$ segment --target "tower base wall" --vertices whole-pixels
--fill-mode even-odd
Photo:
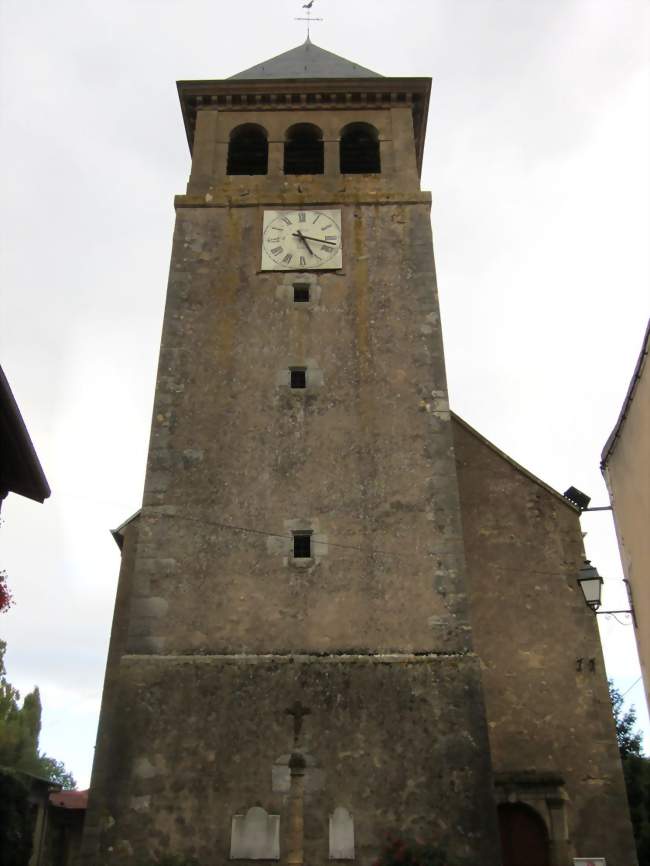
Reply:
[[[95,781],[86,831],[85,866],[118,862],[144,864],[170,854],[196,859],[201,866],[229,863],[232,819],[257,806],[280,818],[280,861],[288,851],[289,758],[293,749],[293,718],[285,711],[298,700],[309,712],[303,719],[298,745],[307,762],[304,784],[304,862],[312,866],[329,864],[329,821],[337,806],[346,809],[354,821],[355,863],[371,866],[390,831],[403,830],[411,837],[434,842],[449,851],[451,863],[496,866],[500,863],[487,736],[481,702],[478,661],[471,653],[454,655],[330,656],[125,656],[117,677],[118,712],[106,714],[99,734]]]

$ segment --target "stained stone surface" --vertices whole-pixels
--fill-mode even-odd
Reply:
[[[278,793],[289,794],[291,783],[289,764],[291,752],[278,757],[275,761],[272,768],[272,790]],[[325,772],[317,766],[314,757],[308,754],[304,754],[305,763],[304,792],[306,797],[322,789],[325,781]]]

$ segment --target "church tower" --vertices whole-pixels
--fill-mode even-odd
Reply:
[[[435,842],[458,864],[497,866],[500,861],[481,676],[470,633],[457,477],[448,404],[430,224],[430,195],[419,187],[431,79],[384,77],[307,43],[226,80],[179,82],[178,89],[193,164],[187,191],[175,199],[176,221],[142,511],[117,531],[122,561],[84,844],[84,864],[144,864],[171,854],[209,866],[260,859],[317,866],[339,859],[370,866],[391,830]]]

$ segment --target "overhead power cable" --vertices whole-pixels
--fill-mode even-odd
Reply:
[[[292,541],[294,536],[290,534],[274,532],[267,530],[251,527],[246,527],[189,515],[160,513],[155,515],[172,520],[180,520],[218,527],[226,530]],[[338,548],[357,552],[369,556],[385,556],[407,561],[407,557],[400,553],[385,551],[374,548],[365,548],[354,545],[330,541],[320,541],[312,535],[312,545],[319,545]],[[563,572],[559,570],[543,570],[527,568],[527,573],[556,577]],[[434,557],[449,556],[457,556],[454,551],[444,551],[428,550],[428,554]],[[497,570],[521,573],[521,568],[517,568],[499,565]]]
[[[643,676],[639,676],[637,680],[624,692],[623,692],[621,696],[622,698],[626,696],[641,680]]]

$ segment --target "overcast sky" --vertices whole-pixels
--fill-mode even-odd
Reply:
[[[69,766],[83,787],[89,779],[119,560],[110,532],[140,506],[174,214],[173,195],[184,192],[190,160],[175,89],[176,79],[224,78],[304,41],[299,2],[196,0],[0,0],[1,234],[0,357],[54,493],[44,506],[12,496],[3,507],[0,566],[7,569],[17,605],[0,619],[0,635],[8,641],[8,678],[23,690],[40,685],[44,706],[43,749]],[[608,502],[599,469],[600,452],[616,419],[637,359],[648,315],[649,186],[648,181],[648,3],[644,0],[316,0],[314,11],[326,18],[312,29],[315,43],[386,75],[421,75],[434,77],[422,187],[433,192],[433,225],[452,408],[501,448],[560,492],[573,483],[600,504]],[[648,726],[631,628],[600,620],[608,670]],[[605,605],[623,607],[622,573],[609,512],[583,516],[587,550],[606,580]]]

